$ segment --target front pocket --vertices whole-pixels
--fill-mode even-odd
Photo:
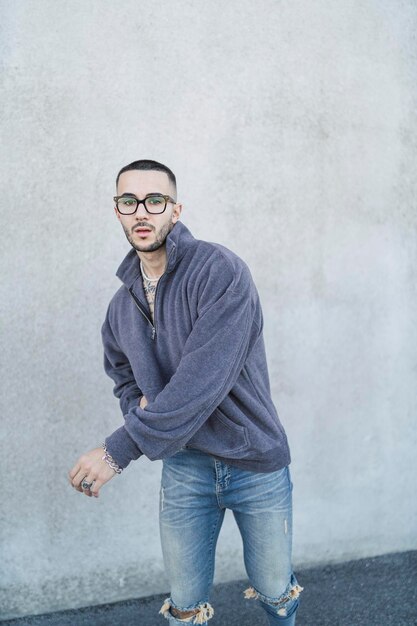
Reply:
[[[248,447],[249,443],[248,439],[247,428],[239,425],[230,420],[224,413],[217,408],[203,425],[187,443],[187,447],[194,448],[220,456],[232,456]]]

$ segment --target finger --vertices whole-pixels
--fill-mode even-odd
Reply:
[[[77,462],[71,470],[70,470],[68,474],[70,481],[71,482],[80,469],[80,464],[78,463]]]
[[[81,489],[81,482],[84,480],[85,472],[78,471],[78,472],[74,477],[72,480],[72,486],[79,490]]]
[[[113,478],[117,473],[105,463],[105,467],[100,470],[97,474],[94,484],[91,489],[93,496],[98,497],[100,488]]]
[[[84,470],[80,469],[77,474],[76,474],[72,480],[72,484],[75,488],[77,490],[81,492],[83,491],[81,487],[82,482],[86,477],[88,473]]]
[[[99,491],[100,489],[103,485],[104,484],[102,480],[96,479],[93,484],[91,488],[91,492],[93,496],[98,498],[99,496]]]

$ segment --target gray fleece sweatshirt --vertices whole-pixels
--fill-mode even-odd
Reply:
[[[221,245],[195,239],[183,222],[177,222],[166,239],[167,267],[156,288],[153,322],[144,292],[138,255],[133,249],[127,254],[117,273],[123,284],[111,300],[102,329],[105,370],[115,383],[114,393],[119,399],[125,423],[105,440],[108,451],[122,468],[143,454],[152,460],[169,457],[184,447],[198,449],[239,468],[260,472],[274,471],[290,464],[290,455],[286,436],[271,398],[263,335],[263,318],[258,294],[247,265],[234,253]],[[143,410],[138,404],[143,394],[149,402]]]

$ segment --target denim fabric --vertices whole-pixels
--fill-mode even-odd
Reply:
[[[270,624],[294,626],[300,588],[292,571],[291,562],[292,534],[292,485],[288,466],[270,473],[259,473],[236,468],[200,451],[183,448],[173,456],[163,460],[163,466],[160,496],[160,534],[165,566],[171,586],[171,597],[166,601],[164,614],[172,625],[181,625],[185,622],[175,618],[165,609],[170,606],[185,611],[207,606],[214,573],[215,549],[226,509],[232,510],[243,540],[245,566],[251,586],[245,593],[245,597],[257,599],[266,612]],[[208,624],[201,620],[207,614],[202,611],[198,620],[189,623]]]

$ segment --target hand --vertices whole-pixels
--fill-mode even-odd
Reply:
[[[140,406],[140,408],[144,409],[148,403],[148,402],[144,394],[141,398],[139,406]]]
[[[70,483],[76,490],[90,497],[99,497],[99,491],[102,486],[114,477],[116,473],[102,458],[105,450],[101,447],[92,450],[80,457],[68,474]],[[84,479],[89,483],[93,483],[92,487],[86,491],[82,489],[81,484]]]

